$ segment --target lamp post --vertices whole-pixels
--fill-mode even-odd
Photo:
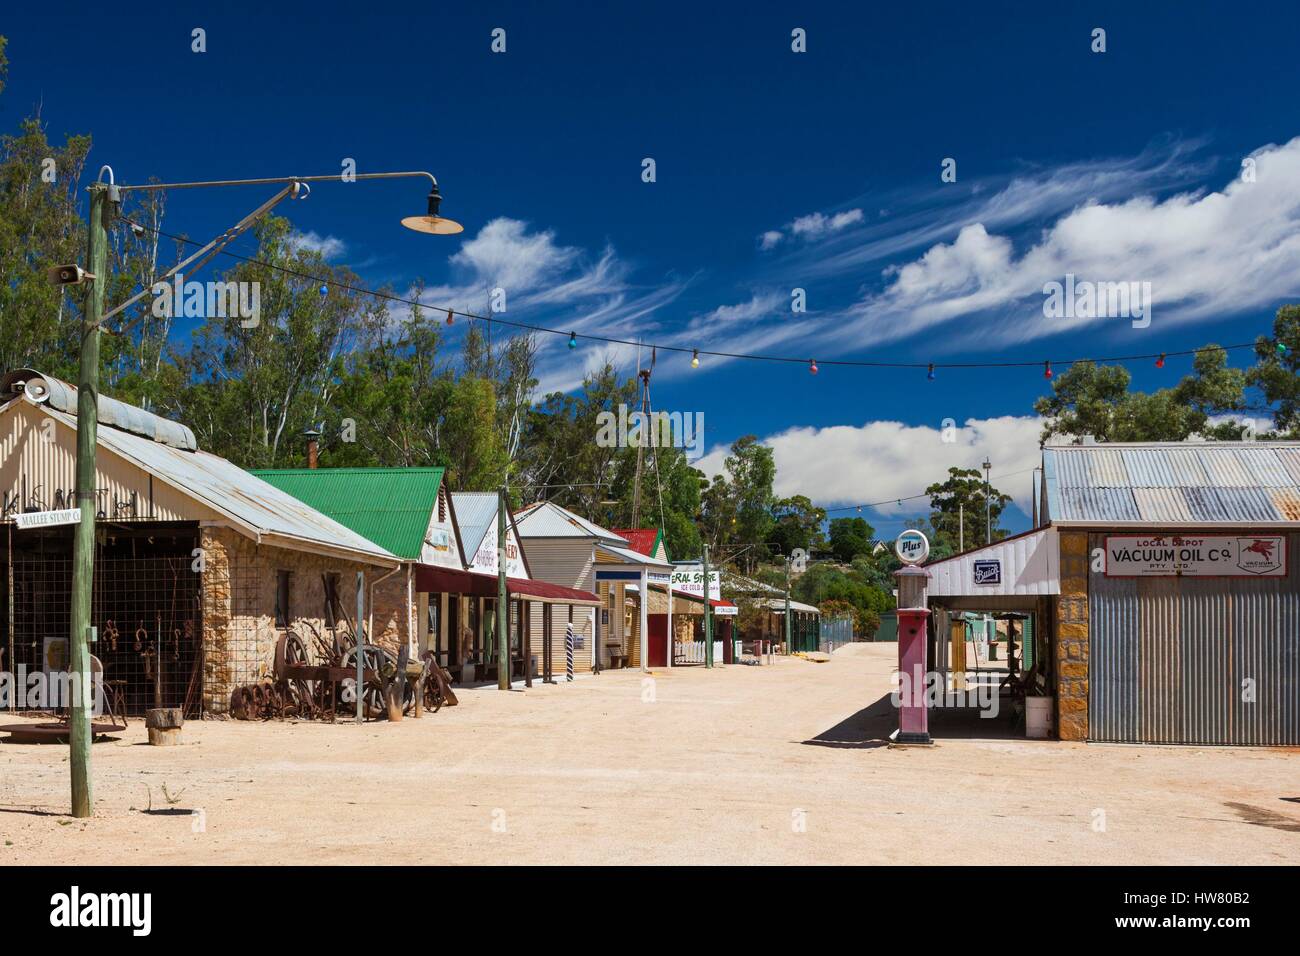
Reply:
[[[132,185],[116,185],[111,168],[105,165],[91,186],[87,236],[87,263],[89,274],[81,332],[78,381],[78,407],[76,495],[81,517],[74,531],[69,664],[76,688],[70,714],[69,738],[72,816],[87,817],[92,813],[90,703],[89,631],[91,624],[94,563],[97,414],[102,323],[149,294],[146,289],[105,314],[105,292],[108,282],[107,225],[119,210],[124,192],[248,185],[281,185],[282,189],[232,228],[166,273],[164,279],[203,256],[199,266],[286,197],[306,198],[313,182],[425,177],[430,183],[426,214],[403,218],[402,225],[415,231],[441,235],[459,234],[464,226],[439,216],[441,197],[435,176],[425,171],[370,173]],[[364,637],[358,619],[358,658],[360,662]],[[357,686],[358,701],[363,688]]]
[[[990,477],[991,463],[987,455],[982,465],[985,475],[986,522],[986,545],[991,544],[991,514],[990,491]]]

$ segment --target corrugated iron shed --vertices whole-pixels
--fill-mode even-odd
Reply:
[[[1286,525],[1300,523],[1300,442],[1186,442],[1166,443],[1046,446],[1043,451],[1046,519],[1056,525],[1118,525],[1178,527]]]
[[[230,518],[239,526],[258,535],[284,538],[287,544],[296,542],[360,555],[394,565],[398,563],[390,552],[302,502],[298,499],[222,458],[200,450],[189,451],[116,428],[101,428],[97,433],[99,444],[180,491]],[[75,417],[44,405],[47,413],[74,429],[78,423]]]
[[[444,472],[442,467],[421,468],[337,468],[257,470],[252,473],[265,482],[325,515],[364,538],[407,560],[418,560],[437,500]]]

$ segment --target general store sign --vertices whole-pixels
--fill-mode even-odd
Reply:
[[[677,569],[672,572],[671,581],[672,589],[697,597],[703,598],[703,571],[701,566],[694,569]],[[709,596],[711,600],[720,600],[720,572],[711,570],[709,576]]]
[[[50,511],[19,513],[15,515],[16,526],[20,529],[29,529],[71,524],[79,524],[81,520],[81,512],[79,508]]]
[[[1137,535],[1133,536],[1107,536],[1105,540],[1105,575],[1110,577],[1179,576],[1218,577],[1285,577],[1287,573],[1286,537],[1279,535],[1175,535],[1165,536]]]

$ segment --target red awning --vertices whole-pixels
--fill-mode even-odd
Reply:
[[[417,590],[424,592],[446,592],[472,596],[495,597],[498,592],[498,579],[494,575],[422,564],[416,564],[415,583]],[[509,595],[543,603],[600,606],[603,601],[593,593],[536,580],[508,577],[507,590]]]

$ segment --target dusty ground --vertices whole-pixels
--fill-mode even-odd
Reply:
[[[888,748],[880,740],[894,725],[886,696],[894,644],[847,646],[825,665],[785,659],[775,666],[661,670],[654,675],[654,701],[643,701],[642,675],[628,670],[524,692],[464,691],[461,705],[425,719],[367,726],[223,722],[189,723],[183,747],[149,748],[139,721],[120,740],[93,747],[96,817],[83,822],[67,817],[68,768],[65,747],[0,745],[0,866],[18,863],[655,863],[1300,863],[1300,753],[1274,750],[1106,746],[1030,741],[971,722],[950,725],[959,736],[928,750]]]

